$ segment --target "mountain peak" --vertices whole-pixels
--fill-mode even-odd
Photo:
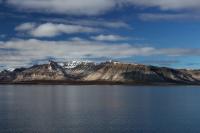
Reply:
[[[48,64],[48,68],[51,72],[53,70],[57,70],[59,68],[59,64],[58,66],[57,62],[51,61],[50,60]]]

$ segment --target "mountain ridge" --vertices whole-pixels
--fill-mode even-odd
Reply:
[[[114,61],[109,61],[100,63],[88,62],[72,62],[75,64],[71,65],[64,63],[59,63],[51,61],[47,64],[37,65],[27,68],[19,68],[12,71],[4,71],[0,72],[0,84],[18,84],[22,83],[37,84],[84,84],[131,84],[139,84],[143,85],[148,84],[175,84],[200,85],[200,70],[196,70],[176,69],[164,67],[150,66],[141,64],[137,64],[125,63]]]

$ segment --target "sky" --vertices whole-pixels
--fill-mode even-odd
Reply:
[[[143,64],[177,68],[200,69],[200,0],[110,0],[0,0],[0,70],[12,68],[27,67],[36,64],[46,63],[49,60],[63,61],[72,60],[83,60],[98,61],[115,60],[125,62],[139,63]]]

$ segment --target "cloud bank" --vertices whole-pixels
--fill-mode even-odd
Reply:
[[[98,18],[92,19],[76,19],[78,18],[70,20],[65,18],[42,18],[41,21],[45,22],[60,23],[75,25],[80,25],[90,27],[94,27],[109,28],[115,28],[113,29],[121,28],[130,29],[130,25],[125,22],[117,20],[114,21],[113,19],[112,21],[101,19],[96,19]]]
[[[16,27],[15,30],[19,32],[23,32],[31,36],[36,37],[54,37],[62,34],[66,34],[83,33],[92,33],[100,31],[100,29],[89,27],[78,25],[61,24],[47,23],[42,24],[38,25],[37,25],[34,23],[25,23]]]
[[[15,6],[19,8],[25,9],[29,9],[33,11],[46,12],[62,13],[67,14],[80,14],[93,15],[100,14],[114,7],[115,5],[115,4],[114,0],[83,0],[85,1],[79,0],[7,0],[7,3]]]
[[[102,14],[114,8],[119,8],[128,6],[126,5],[131,5],[137,7],[147,7],[145,8],[152,7],[156,7],[162,10],[184,10],[182,9],[191,10],[199,10],[200,6],[200,1],[198,0],[84,0],[84,2],[81,0],[6,0],[6,3],[14,6],[21,9],[26,9],[31,10],[35,12],[49,12],[66,14],[83,15],[97,15]]]
[[[200,1],[198,0],[124,0],[138,6],[153,7],[157,7],[163,10],[179,10],[186,9],[191,10],[198,9],[200,6]]]
[[[143,47],[139,47],[134,45],[128,44],[109,44],[100,42],[84,40],[77,39],[66,41],[46,41],[34,39],[23,40],[21,39],[12,40],[8,41],[0,42],[0,65],[9,68],[13,68],[17,67],[26,66],[34,61],[46,59],[50,57],[55,58],[63,58],[61,59],[70,58],[99,58],[104,57],[116,59],[114,58],[123,58],[139,56],[152,56],[156,55],[171,56],[200,56],[200,49],[194,49],[172,48],[165,48]]]

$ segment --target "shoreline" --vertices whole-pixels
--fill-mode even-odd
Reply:
[[[172,83],[168,82],[170,83],[165,82],[161,83],[162,82],[158,83],[142,82],[122,82],[118,81],[120,82],[115,81],[111,82],[113,81],[50,81],[46,80],[44,81],[28,81],[12,82],[0,82],[0,85],[119,85],[136,86],[184,86],[182,85],[191,86],[200,86],[200,84],[196,84],[180,83]]]

